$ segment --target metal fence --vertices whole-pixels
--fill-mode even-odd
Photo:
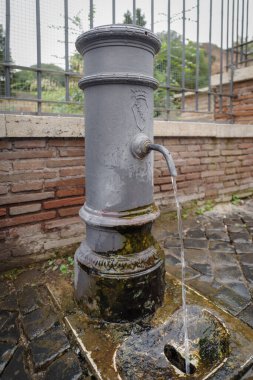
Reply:
[[[128,0],[53,0],[4,0],[0,0],[0,112],[18,112],[32,114],[44,114],[79,115],[83,113],[83,95],[77,84],[82,72],[82,62],[74,47],[74,41],[81,32],[102,24],[131,23],[147,27],[161,38],[162,48],[155,61],[155,75],[161,85],[155,95],[155,116],[162,118],[195,118],[199,120],[213,114],[215,105],[218,98],[218,112],[232,114],[233,84],[234,71],[240,67],[250,65],[253,60],[253,32],[252,19],[248,16],[253,13],[253,0]],[[224,89],[224,77],[229,78],[229,90]],[[229,105],[226,112],[223,108],[224,98]]]

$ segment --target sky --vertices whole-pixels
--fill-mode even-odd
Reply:
[[[11,55],[16,64],[20,65],[29,66],[36,64],[36,27],[35,0],[10,0],[11,6]],[[41,15],[41,37],[42,63],[54,63],[64,68],[64,15],[63,0],[40,0],[41,5],[40,9]],[[89,0],[69,0],[69,47],[70,55],[75,52],[74,42],[76,38],[81,32],[89,29],[89,22],[88,18],[89,10]],[[95,12],[94,26],[108,24],[112,23],[112,0],[94,0]],[[196,41],[197,0],[185,0],[186,14],[186,39]],[[155,7],[154,21],[154,33],[167,30],[168,0],[154,0]],[[209,38],[210,12],[210,0],[199,0],[200,6],[200,42],[208,42]],[[212,43],[221,46],[221,0],[213,0],[212,35]],[[171,0],[171,29],[182,35],[182,16],[183,0]],[[128,10],[132,11],[133,4],[132,0],[116,0],[116,23],[122,23],[124,13]],[[151,0],[136,0],[136,8],[141,8],[147,22],[146,27],[150,29],[151,11]],[[239,20],[241,20],[241,10],[243,2],[246,10],[247,0],[234,0],[235,7],[234,40],[236,39],[237,25],[236,17],[237,13],[237,4],[239,4]],[[5,29],[5,0],[0,0],[0,24],[3,24]],[[82,21],[82,28],[80,29],[75,26],[71,20],[77,13]],[[225,18],[222,24],[224,31],[223,46],[226,47],[226,33],[227,23]],[[249,16],[249,36],[251,40],[253,36],[253,20]],[[253,14],[253,0],[249,0],[249,15]],[[227,4],[228,0],[224,0],[224,15],[227,15]],[[231,25],[232,17],[232,10],[230,5],[229,19]],[[231,46],[232,36],[230,27],[229,34],[229,44]],[[241,37],[241,22],[239,21],[238,26],[239,34]],[[246,30],[246,21],[245,19],[244,34]],[[229,0],[231,5],[233,0]]]

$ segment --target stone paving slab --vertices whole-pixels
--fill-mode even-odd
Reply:
[[[18,346],[10,343],[6,343],[2,342],[0,344],[0,377],[4,369],[10,360]]]
[[[2,325],[0,331],[0,342],[6,342],[16,344],[19,339],[20,335],[20,332],[17,325],[17,320],[18,314],[14,312],[5,311],[7,312],[2,311],[4,312],[0,312],[0,318],[2,322],[1,323]]]
[[[28,380],[32,379],[28,371],[25,367],[24,353],[24,349],[21,345],[15,352],[5,369],[1,377],[2,380]]]
[[[31,340],[37,337],[38,337],[44,333],[56,324],[58,317],[50,306],[45,306],[31,312],[31,313],[25,315],[21,320],[23,326],[24,332],[28,338],[29,339]]]
[[[56,358],[62,354],[65,351],[70,348],[70,344],[62,328],[60,326],[51,329],[41,336],[33,340],[29,345],[35,369],[39,369],[43,367],[47,364],[52,362]]]
[[[39,303],[40,297],[38,291],[35,287],[33,287],[26,285],[21,292],[18,293],[18,301],[20,309],[21,314],[26,314],[31,312],[37,309],[40,305],[40,301]]]
[[[44,283],[49,280],[42,270],[34,268],[19,272],[11,281],[12,275],[7,275],[7,279],[0,281],[0,288],[2,292],[0,299],[0,379],[9,380],[41,380],[45,379],[50,380],[92,380],[93,378],[84,359],[80,358],[76,353],[76,347],[69,340],[64,329],[61,312],[55,310],[54,303]],[[56,277],[59,281],[59,272]]]
[[[72,352],[68,352],[62,356],[58,359],[53,362],[47,369],[46,371],[44,380],[76,380],[81,379],[82,375],[82,370],[78,359],[76,355],[75,356]]]

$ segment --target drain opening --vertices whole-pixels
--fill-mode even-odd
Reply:
[[[172,346],[168,344],[169,345],[165,345],[164,349],[164,353],[166,357],[170,362],[173,365],[181,371],[181,372],[186,373],[186,365],[185,360],[179,352]],[[190,362],[189,371],[190,369],[190,374],[194,374],[196,370],[196,367],[191,363]]]

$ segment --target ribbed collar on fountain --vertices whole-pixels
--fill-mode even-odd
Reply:
[[[152,88],[157,89],[159,85],[158,81],[152,77],[136,74],[116,73],[112,74],[102,74],[87,76],[81,79],[78,83],[79,87],[83,90],[88,87],[97,85],[106,84],[127,84],[147,86]]]
[[[157,36],[149,30],[141,27],[130,25],[122,25],[118,24],[116,25],[110,25],[100,26],[90,30],[82,34],[77,38],[76,43],[76,47],[80,54],[84,55],[83,54],[91,48],[94,48],[103,45],[108,45],[114,44],[120,41],[125,45],[131,45],[140,44],[144,45],[154,54],[158,53],[161,47],[161,43]]]

